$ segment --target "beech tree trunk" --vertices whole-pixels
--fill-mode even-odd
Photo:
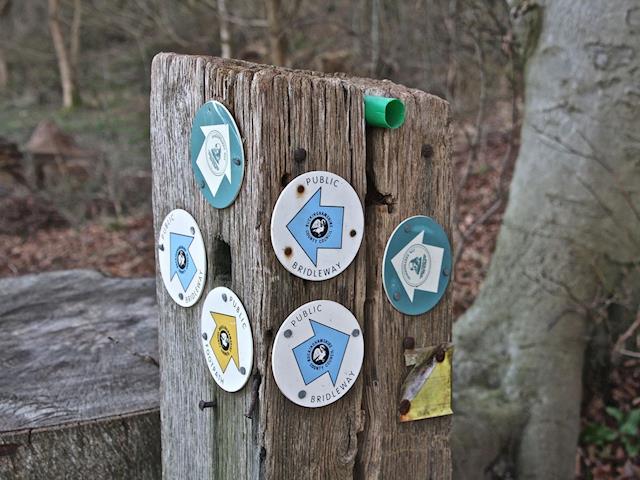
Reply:
[[[219,21],[220,38],[221,48],[221,57],[226,58],[231,58],[232,54],[231,34],[230,25],[226,3],[226,0],[217,0],[217,5]]]
[[[488,275],[474,305],[454,326],[454,340],[457,344],[453,454],[455,478],[504,478],[509,474],[520,479],[573,479],[579,420],[586,352],[610,304],[622,301],[627,291],[625,310],[635,315],[638,300],[640,253],[640,111],[637,107],[640,81],[640,9],[636,0],[605,2],[600,0],[516,2],[513,10],[525,52],[531,52],[526,69],[526,96],[521,148],[512,183],[509,203]],[[611,322],[624,322],[624,316],[607,320],[612,331],[619,327]]]

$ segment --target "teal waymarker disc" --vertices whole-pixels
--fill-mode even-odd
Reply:
[[[233,202],[238,194],[244,177],[244,155],[241,135],[231,114],[223,104],[217,101],[207,101],[197,112],[193,120],[191,132],[191,161],[197,184],[207,201],[215,208],[225,208]]]
[[[451,277],[451,248],[445,232],[439,224],[428,216],[413,216],[401,222],[392,234],[385,248],[383,272],[383,283],[386,295],[394,307],[401,312],[410,315],[420,315],[432,309],[442,298]]]

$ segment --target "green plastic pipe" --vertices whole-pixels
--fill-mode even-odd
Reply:
[[[364,96],[365,112],[365,119],[368,125],[377,127],[394,129],[399,127],[403,124],[405,117],[405,107],[402,101],[396,98],[390,98],[378,96]]]

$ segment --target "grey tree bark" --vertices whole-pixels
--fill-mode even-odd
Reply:
[[[598,0],[549,0],[520,2],[512,10],[522,28],[523,50],[531,53],[526,68],[526,96],[521,148],[512,182],[510,199],[488,276],[474,305],[454,326],[454,340],[457,345],[453,457],[455,478],[494,478],[510,471],[520,479],[573,478],[579,420],[585,352],[611,304],[621,301],[622,291],[630,293],[629,313],[637,309],[640,256],[640,117],[640,8],[636,0],[605,2]]]

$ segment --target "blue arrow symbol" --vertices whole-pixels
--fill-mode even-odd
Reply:
[[[193,241],[194,237],[184,235],[170,232],[170,249],[171,255],[170,280],[177,274],[180,282],[185,292],[193,279],[197,271],[192,257],[189,251],[189,247]]]
[[[306,386],[307,385],[328,372],[335,387],[350,336],[345,333],[312,320],[310,322],[314,335],[300,344],[293,348],[294,355]]]
[[[316,267],[317,265],[317,249],[339,249],[342,245],[344,207],[338,206],[329,206],[321,205],[321,188],[319,188],[307,202],[296,214],[286,227]]]

